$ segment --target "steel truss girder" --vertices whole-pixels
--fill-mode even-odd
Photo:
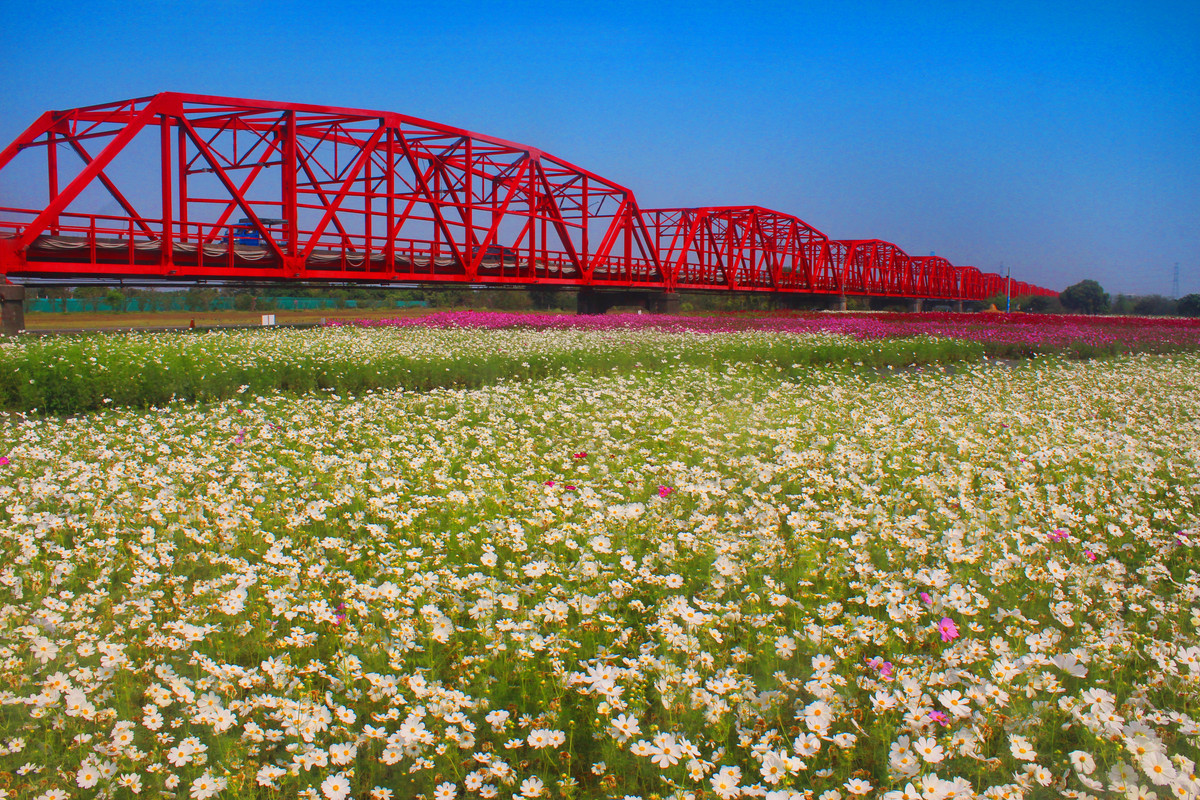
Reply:
[[[833,241],[797,217],[755,206],[642,210],[629,189],[534,148],[396,113],[163,92],[148,97],[44,114],[0,154],[0,171],[25,151],[45,151],[47,202],[38,209],[0,208],[0,278],[57,277],[172,278],[182,280],[311,280],[393,282],[428,281],[465,283],[852,294],[977,299],[993,294],[1000,277],[935,258],[911,258],[893,244],[879,240]],[[150,201],[121,184],[113,162],[137,158],[136,171],[156,170],[161,187]],[[77,208],[85,191],[96,186],[115,201],[122,213],[108,216]],[[83,165],[61,186],[60,146]],[[158,128],[153,157],[131,144]],[[1013,281],[1025,293],[1049,293],[1039,287]]]

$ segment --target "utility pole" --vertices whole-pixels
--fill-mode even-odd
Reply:
[[[1006,313],[1011,313],[1011,267],[1005,272],[1006,280]],[[1003,261],[999,266],[1004,269]]]

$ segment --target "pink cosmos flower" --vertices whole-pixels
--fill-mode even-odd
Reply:
[[[1088,560],[1094,562],[1097,557],[1095,553],[1089,549],[1085,549],[1084,553]]]
[[[565,485],[564,488],[567,491],[574,491],[576,490],[576,486],[572,485]]]
[[[661,499],[667,497],[670,493],[674,491],[674,488],[672,487],[660,485],[658,488],[658,495]]]
[[[573,454],[573,458],[577,459],[587,458],[587,452],[578,452]]]
[[[959,636],[959,631],[954,621],[947,617],[943,617],[937,626],[943,642],[948,642],[953,640]]]
[[[551,480],[547,480],[544,484],[545,486],[552,487],[555,485],[555,481]]]
[[[919,596],[922,601],[928,605],[932,605],[932,600],[930,595],[926,592],[920,592]]]
[[[10,463],[9,459],[5,456],[0,456],[0,466],[7,465]]]
[[[890,680],[893,676],[893,663],[885,661],[880,657],[873,657],[867,660],[868,665],[877,671],[879,677],[885,680]]]
[[[1056,529],[1055,531],[1048,535],[1049,541],[1064,541],[1067,537],[1067,532],[1063,529]]]
[[[944,727],[948,726],[949,724],[948,718],[946,714],[942,712],[934,710],[934,711],[929,712],[928,716],[935,722]]]

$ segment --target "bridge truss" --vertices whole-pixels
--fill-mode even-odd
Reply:
[[[756,207],[641,209],[631,190],[537,149],[391,112],[372,111],[169,93],[127,101],[45,113],[0,154],[0,176],[15,163],[32,159],[46,180],[36,203],[0,208],[0,276],[8,280],[105,278],[132,281],[301,281],[550,286],[629,290],[714,290],[972,300],[1004,291],[1006,278],[934,257],[913,257],[882,240],[835,241],[793,215]],[[1041,287],[1013,280],[1012,295],[1055,294]]]

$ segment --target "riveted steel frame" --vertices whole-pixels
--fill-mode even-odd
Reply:
[[[651,209],[643,211],[671,287],[675,289],[722,289],[734,291],[812,291],[814,275],[821,267],[818,262],[825,236],[796,217],[757,207],[710,207],[687,209]]]
[[[104,277],[128,279],[410,282],[858,294],[978,299],[994,293],[995,278],[936,259],[910,258],[893,244],[876,239],[835,242],[794,216],[754,206],[642,210],[630,190],[537,149],[408,116],[386,112],[169,93],[125,101],[43,114],[0,154],[0,170],[26,151],[44,151],[47,201],[38,209],[0,208],[0,278],[58,278]],[[152,165],[161,184],[150,209],[144,187],[125,187],[113,163],[134,158],[142,175]],[[118,211],[104,215],[82,207],[100,191]],[[1013,281],[1028,294],[1046,290]],[[68,158],[77,169],[64,184]]]

